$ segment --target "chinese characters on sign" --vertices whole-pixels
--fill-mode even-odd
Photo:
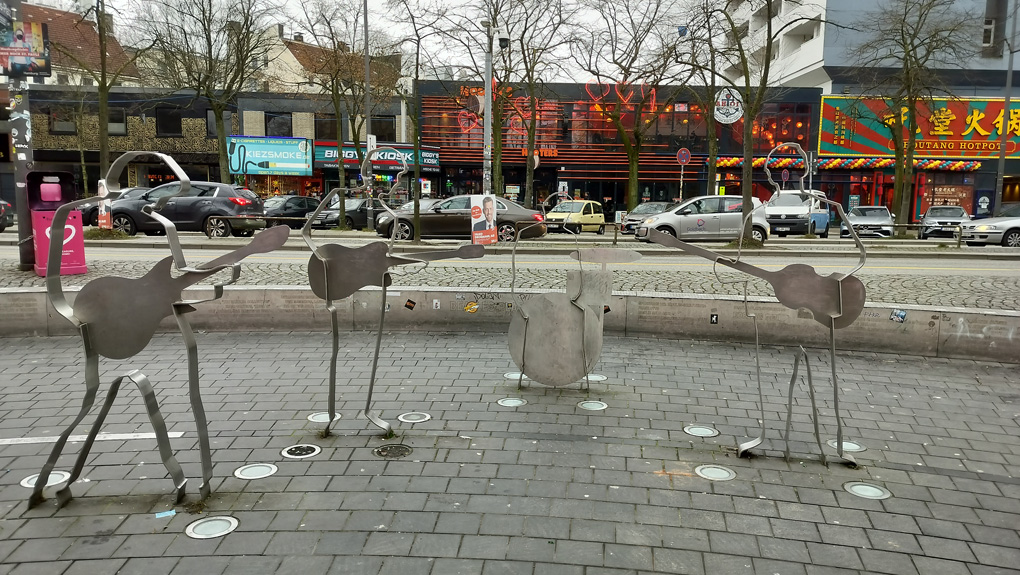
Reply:
[[[1001,99],[937,99],[931,102],[920,102],[917,107],[914,152],[917,158],[989,158],[998,157],[1004,123],[1007,133],[1006,156],[1020,158],[1020,103],[1005,116]],[[892,132],[901,129],[904,143],[908,140],[909,121],[906,107],[900,109],[898,119],[895,111],[890,111],[890,102],[878,98],[862,99],[822,96],[822,119],[819,150],[819,156],[895,156],[895,144]]]

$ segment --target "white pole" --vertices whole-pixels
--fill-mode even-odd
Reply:
[[[492,90],[492,23],[484,20],[482,24],[486,31],[484,85],[483,89],[484,99],[483,158],[483,194],[492,194],[492,101],[493,97]]]

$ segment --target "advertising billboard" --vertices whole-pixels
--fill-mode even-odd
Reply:
[[[916,114],[918,126],[915,135],[914,156],[918,158],[952,158],[963,159],[998,158],[1003,126],[1003,99],[942,99],[918,103]],[[888,101],[881,98],[822,96],[819,147],[819,156],[864,157],[887,157],[896,155],[893,136],[886,123],[897,113],[906,121],[906,109],[893,110]],[[1006,155],[1011,158],[1020,158],[1020,102],[1012,102],[1004,125],[1007,132]],[[908,134],[905,128],[899,136],[906,142]]]
[[[407,163],[408,168],[413,170],[414,164],[414,146],[408,144],[388,143],[384,146],[393,148],[403,157],[403,161],[391,151],[386,151],[376,154],[373,158],[373,170],[384,170],[399,171],[403,166],[403,162]],[[329,141],[316,141],[314,167],[319,168],[337,166],[337,143]],[[421,172],[439,172],[439,149],[434,147],[422,146],[420,156]],[[357,169],[360,165],[354,144],[346,141],[342,147],[343,165],[349,169]]]
[[[16,77],[47,77],[51,76],[50,63],[50,46],[47,24],[18,21],[13,20],[11,9],[5,2],[0,7],[0,74]]]
[[[231,174],[308,176],[312,175],[312,154],[310,140],[303,138],[255,137],[248,136],[229,136],[227,141],[229,170]]]

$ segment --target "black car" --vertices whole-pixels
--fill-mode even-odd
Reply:
[[[202,231],[211,238],[232,235],[239,237],[252,236],[255,230],[265,227],[262,201],[252,190],[231,184],[203,181],[192,181],[187,194],[170,198],[160,213],[175,224],[179,231]],[[180,189],[180,182],[171,182],[151,189],[137,197],[115,199],[112,208],[112,227],[132,236],[139,230],[149,235],[156,235],[165,231],[161,223],[142,211],[143,206],[157,202],[160,198],[178,193]]]
[[[2,232],[8,227],[12,226],[14,222],[14,210],[12,205],[4,200],[0,199],[0,232]]]
[[[294,229],[300,229],[309,215],[318,207],[319,201],[314,197],[294,195],[282,195],[267,198],[264,203],[264,211],[267,227],[278,225],[287,225]]]
[[[420,208],[421,237],[441,237],[463,239],[471,239],[471,195],[461,195],[438,201],[425,208]],[[544,236],[547,230],[543,214],[501,197],[495,197],[496,209],[495,221],[499,241],[513,241],[520,229],[522,238],[534,238]],[[414,238],[413,217],[413,204],[408,208],[406,204],[396,211],[397,219],[396,239],[410,239]],[[378,234],[389,237],[393,224],[393,219],[387,212],[376,217],[376,230]]]
[[[358,230],[368,227],[368,198],[346,198],[344,206],[346,228]],[[330,206],[321,212],[312,227],[330,229],[339,226],[339,217],[340,211],[337,197],[334,197]],[[373,218],[377,218],[381,214],[386,212],[380,199],[373,199]],[[429,200],[420,200],[421,206],[425,206]]]
[[[77,208],[81,212],[83,225],[98,226],[98,218],[99,208],[98,203],[86,203]],[[150,188],[140,187],[131,187],[122,189],[118,199],[137,197],[147,192]]]

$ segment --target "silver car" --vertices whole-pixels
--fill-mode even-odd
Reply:
[[[743,222],[742,196],[717,196],[704,196],[688,199],[669,211],[648,217],[636,229],[635,236],[638,241],[648,241],[648,230],[653,229],[666,233],[685,241],[718,240],[735,240],[740,236]],[[769,227],[761,201],[756,198],[752,198],[753,207],[751,222],[751,238],[763,243],[767,239]]]
[[[894,216],[885,206],[859,206],[852,209],[847,215],[847,219],[856,231],[859,237],[892,237],[893,233]],[[850,237],[850,232],[845,221],[840,226],[840,237]]]
[[[669,210],[676,206],[677,202],[644,202],[636,206],[633,211],[628,212],[622,221],[621,232],[625,234],[635,233],[636,228],[646,219],[652,215],[664,212]]]
[[[965,223],[962,228],[962,238],[969,246],[977,246],[989,244],[1000,244],[1007,247],[1020,247],[1020,204],[1014,204],[1003,209],[999,216]]]
[[[962,206],[933,206],[928,209],[922,219],[917,238],[922,240],[932,237],[955,237],[957,227],[971,220],[970,216]]]

